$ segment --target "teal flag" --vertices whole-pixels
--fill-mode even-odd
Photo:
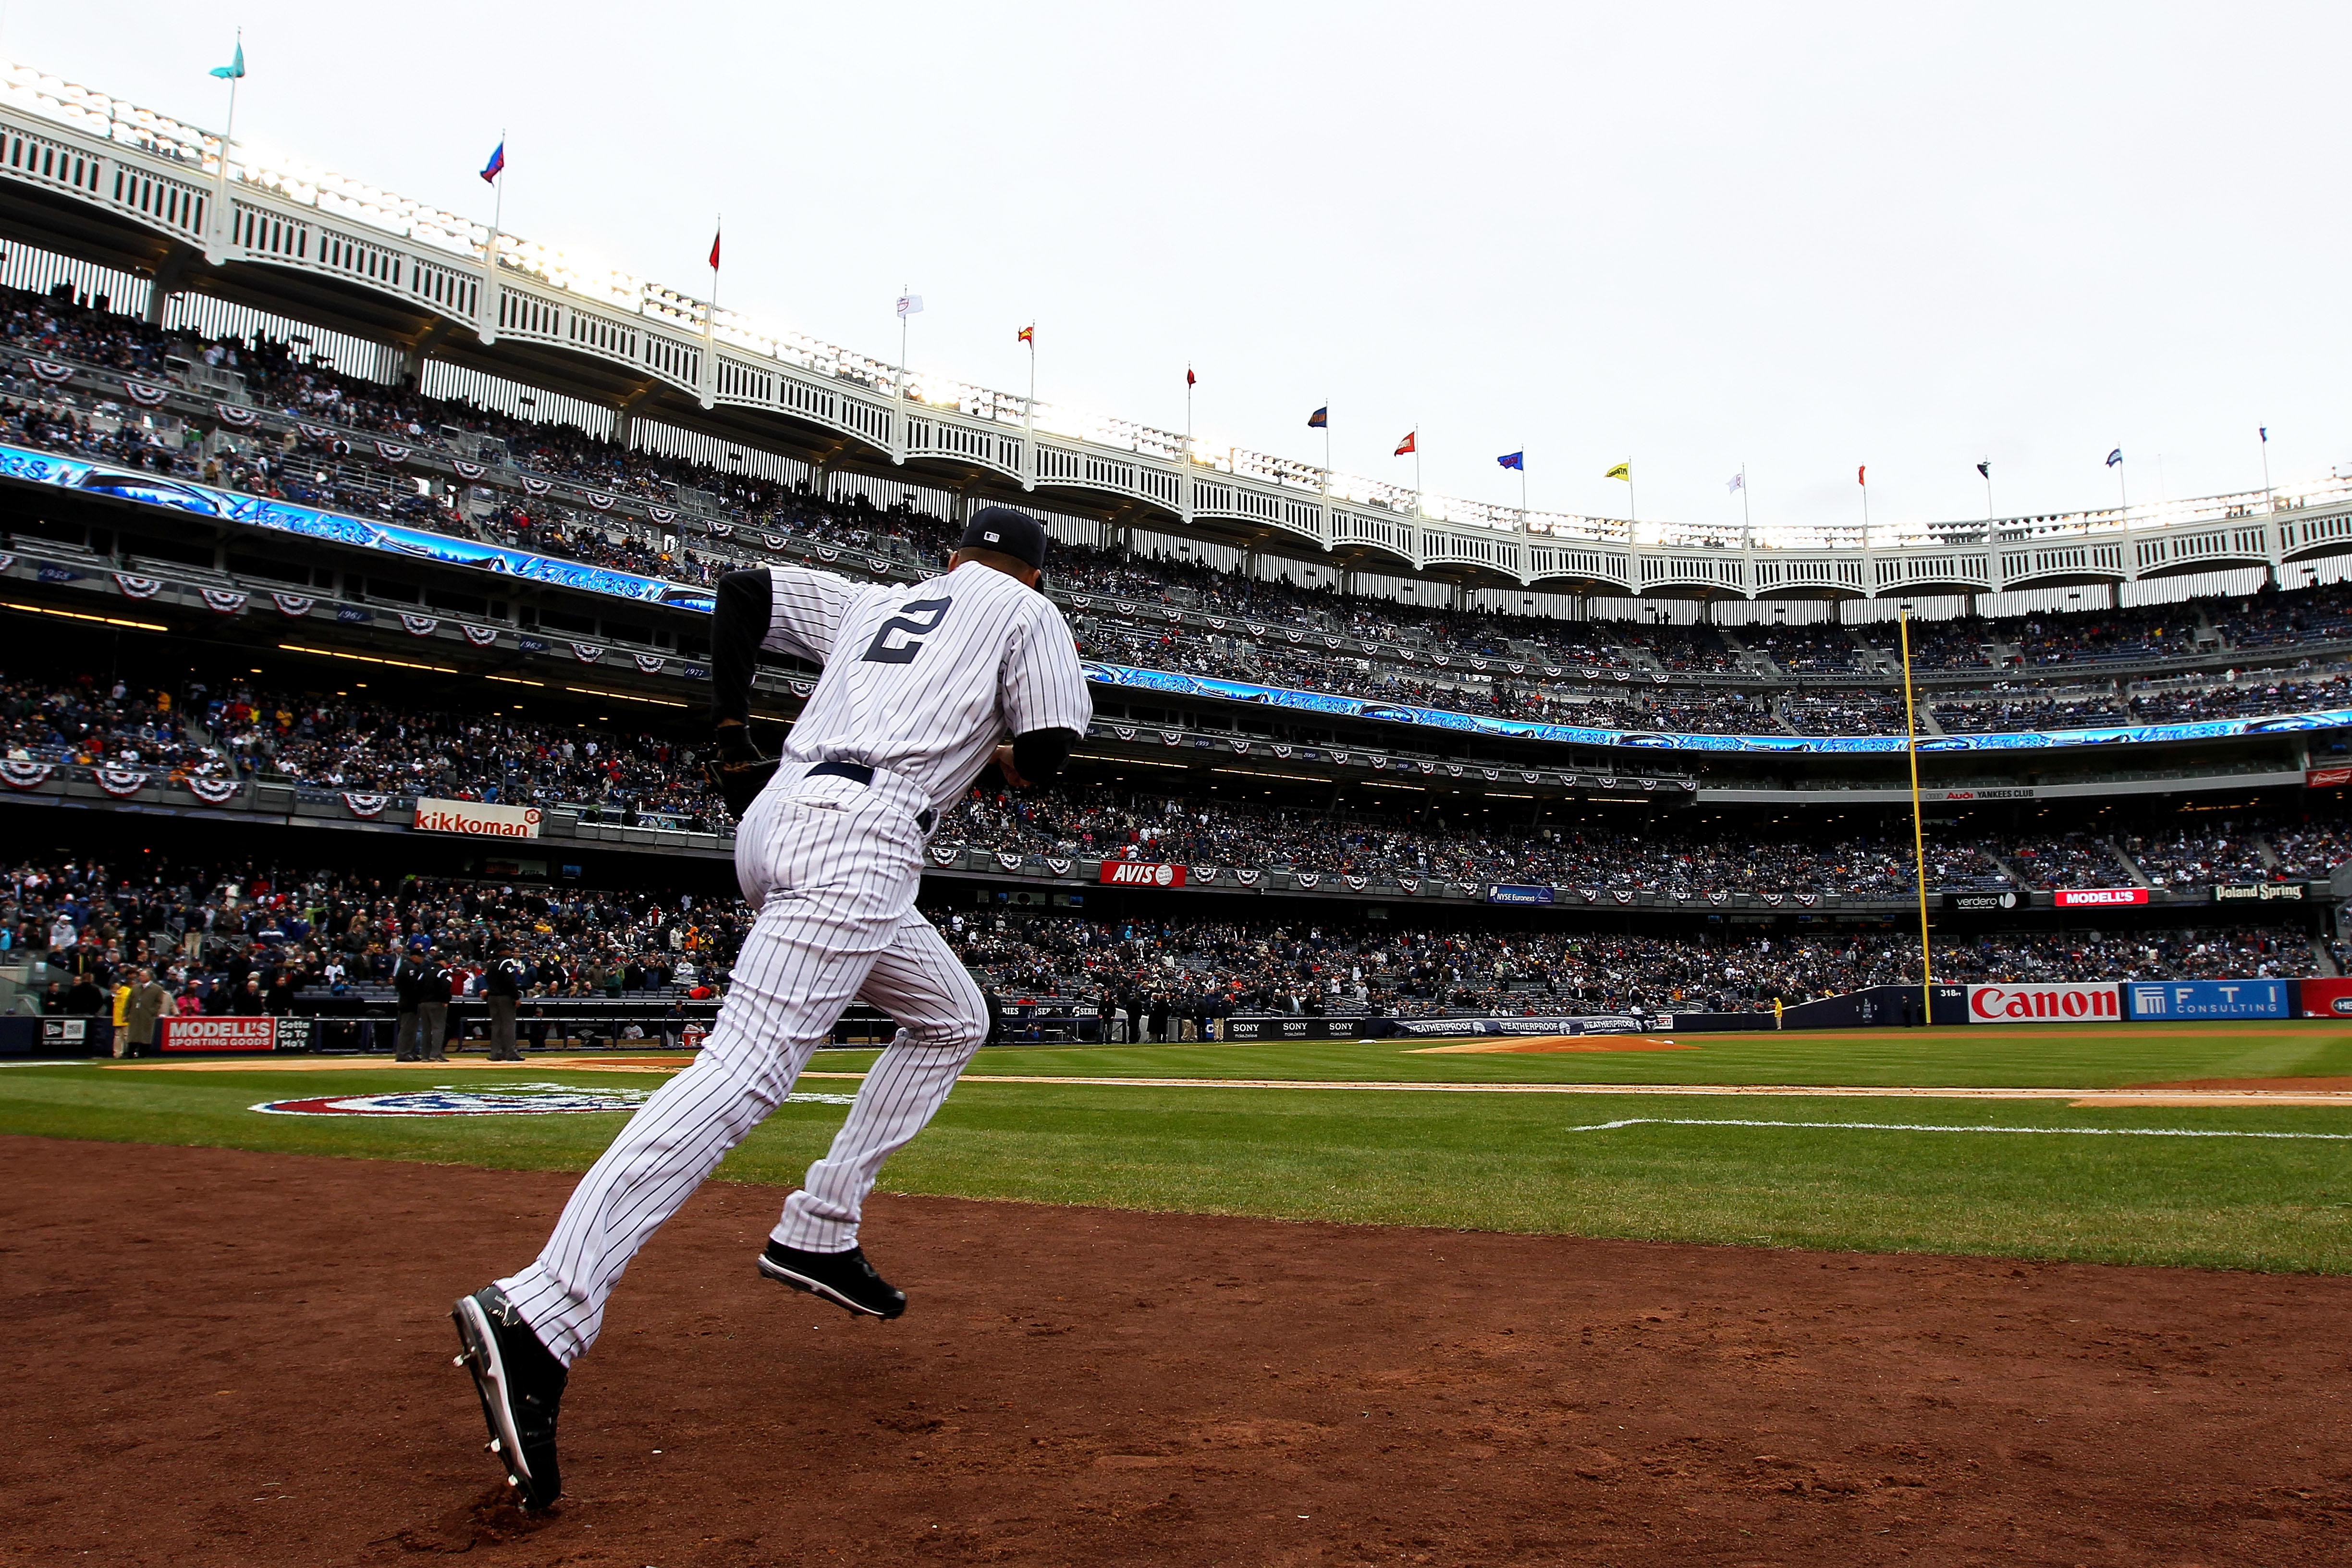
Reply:
[[[240,39],[237,43],[233,60],[229,65],[212,68],[209,74],[216,78],[230,79],[242,79],[247,73]]]

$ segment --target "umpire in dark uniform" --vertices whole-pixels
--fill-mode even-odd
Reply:
[[[395,1060],[406,1062],[422,1059],[419,1008],[420,992],[427,972],[420,954],[404,950],[397,960],[392,980],[397,1001],[395,1033]]]
[[[455,977],[447,967],[435,962],[420,967],[416,1009],[420,1029],[424,1061],[446,1061],[446,1040],[450,1000],[455,989]]]
[[[511,949],[502,945],[483,977],[482,989],[489,1018],[489,1059],[496,1061],[520,1061],[524,1058],[517,1044],[516,1015],[525,967],[513,954]]]

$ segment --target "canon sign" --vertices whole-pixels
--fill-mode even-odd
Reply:
[[[541,813],[537,807],[522,807],[435,798],[421,798],[416,802],[414,826],[420,830],[467,835],[534,839],[541,836]]]
[[[1099,881],[1109,885],[1166,888],[1185,886],[1185,866],[1107,860],[1100,864]]]
[[[2109,984],[2102,985],[2015,985],[1980,984],[1969,986],[1968,1010],[1970,1023],[2072,1022],[2121,1019],[2117,986]]]

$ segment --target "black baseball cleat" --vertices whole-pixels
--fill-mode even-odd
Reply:
[[[891,1320],[903,1314],[908,1297],[881,1279],[856,1246],[841,1252],[813,1252],[789,1247],[771,1240],[758,1262],[760,1272],[766,1277],[838,1305],[855,1314]]]
[[[489,1451],[500,1459],[524,1509],[545,1509],[562,1492],[555,1439],[558,1414],[568,1374],[497,1286],[491,1286],[460,1300],[451,1312],[464,1350],[455,1362],[472,1375],[490,1436]]]

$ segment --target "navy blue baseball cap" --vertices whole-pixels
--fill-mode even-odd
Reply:
[[[990,506],[972,515],[961,539],[959,548],[992,551],[1019,559],[1034,569],[1043,570],[1047,539],[1044,529],[1034,518],[1008,508]]]

